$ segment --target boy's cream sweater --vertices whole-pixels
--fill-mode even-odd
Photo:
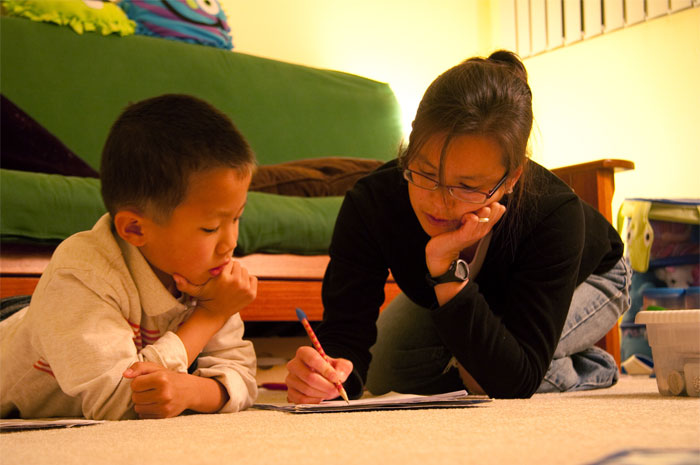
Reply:
[[[0,416],[17,415],[27,418],[64,416],[114,420],[136,418],[131,399],[130,379],[122,377],[123,371],[137,361],[151,361],[178,372],[187,372],[187,355],[184,345],[174,332],[193,310],[188,301],[184,303],[174,298],[160,282],[138,249],[122,240],[113,231],[109,215],[104,215],[91,230],[76,234],[67,239],[57,248],[32,297],[31,304],[0,324]],[[249,407],[257,395],[255,375],[256,361],[252,343],[243,340],[243,322],[236,313],[211,340],[200,355],[195,375],[217,379],[227,389],[230,399],[220,412],[233,412]]]

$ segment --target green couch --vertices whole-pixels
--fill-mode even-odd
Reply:
[[[343,157],[388,160],[396,156],[401,137],[400,111],[389,85],[342,72],[312,68],[199,45],[135,35],[124,37],[85,33],[80,36],[67,27],[4,16],[0,20],[0,92],[94,169],[98,171],[101,151],[109,129],[119,112],[130,102],[165,93],[187,93],[205,99],[229,115],[254,148],[260,165],[274,165],[298,160]],[[0,232],[3,241],[59,241],[77,231],[90,228],[105,209],[99,196],[99,179],[1,169]],[[263,252],[324,253],[342,197],[290,197],[251,191],[247,211],[241,224],[240,253]]]

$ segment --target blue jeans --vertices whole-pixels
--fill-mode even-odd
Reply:
[[[612,386],[618,380],[618,368],[612,355],[594,345],[605,335],[630,305],[629,292],[631,269],[624,257],[609,271],[602,275],[592,275],[575,290],[565,324],[551,363],[537,392],[559,392],[602,388]],[[373,394],[378,395],[391,391],[425,394],[447,392],[464,388],[452,355],[442,343],[433,325],[429,310],[412,302],[402,293],[397,296],[380,315],[377,321],[378,335],[377,343],[371,348],[372,357],[366,386]]]

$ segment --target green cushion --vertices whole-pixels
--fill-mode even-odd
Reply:
[[[0,169],[0,239],[5,240],[23,240],[60,241],[79,231],[91,229],[94,224],[106,211],[100,195],[100,183],[98,179],[66,176]],[[237,254],[248,254],[256,252],[310,254],[323,254],[327,252],[335,220],[342,202],[342,197],[295,197],[249,191],[247,204],[240,226]]]
[[[98,179],[0,169],[0,235],[4,238],[24,238],[48,241],[59,241],[78,231],[91,229],[97,219],[106,212],[100,193],[100,183]]]
[[[247,204],[240,225],[237,254],[245,255],[256,252],[310,254],[327,254],[336,218],[343,200],[343,196],[317,197],[297,197],[249,191]]]

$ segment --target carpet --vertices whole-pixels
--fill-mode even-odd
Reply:
[[[307,463],[407,465],[420,464],[560,464],[587,465],[597,463],[685,463],[700,464],[700,454],[693,452],[700,449],[700,398],[660,396],[653,378],[623,375],[617,385],[607,389],[559,394],[538,394],[527,400],[494,400],[477,407],[458,409],[311,414],[302,415],[252,409],[234,414],[186,415],[170,419],[111,422],[76,428],[6,433],[0,434],[0,464],[74,464],[90,463],[113,464],[142,463],[150,465],[205,464],[302,464]],[[633,461],[610,461],[637,451],[691,454],[680,462],[672,462],[670,456],[655,457],[653,462]],[[259,403],[285,402],[285,392],[261,389]]]

